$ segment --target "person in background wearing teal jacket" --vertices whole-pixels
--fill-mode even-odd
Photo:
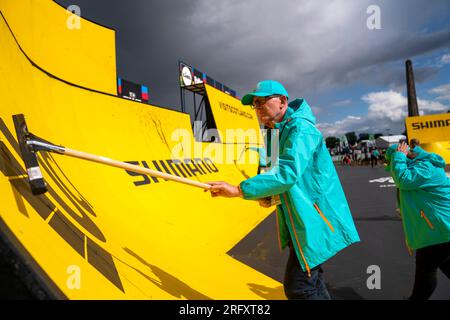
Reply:
[[[371,155],[371,167],[373,168],[375,163],[375,166],[377,166],[379,157],[380,155],[379,151],[376,148],[372,150]]]
[[[408,151],[408,146],[405,142],[389,146],[385,156],[387,163],[386,169],[390,172],[399,191],[399,202],[406,242],[409,248],[416,250],[416,266],[414,287],[409,300],[426,300],[431,296],[437,286],[437,271],[438,267],[450,280],[450,180],[444,172],[445,162],[440,156],[434,153],[428,153],[414,143],[414,148]]]
[[[279,244],[280,249],[290,247],[290,254],[285,273],[284,290],[288,299],[330,299],[323,277],[322,264],[341,250],[360,240],[344,193],[321,132],[315,126],[315,118],[307,102],[303,99],[296,99],[288,104],[288,93],[280,83],[272,80],[260,81],[254,91],[242,97],[242,105],[251,105],[256,111],[260,123],[279,132],[279,140],[271,143],[278,143],[279,155],[273,162],[270,170],[243,181],[237,186],[222,182],[208,182],[212,185],[211,196],[241,197],[247,200],[259,200],[261,205],[269,207],[268,197],[277,196],[281,199],[276,212]]]

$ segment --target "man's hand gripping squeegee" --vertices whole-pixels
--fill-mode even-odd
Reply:
[[[13,119],[22,158],[25,164],[32,193],[35,195],[43,194],[47,191],[46,184],[40,169],[37,156],[37,151],[44,151],[56,153],[95,162],[123,169],[134,172],[153,176],[205,189],[210,189],[211,185],[161,172],[135,165],[130,164],[91,154],[55,145],[36,136],[29,132],[23,114],[13,115]]]

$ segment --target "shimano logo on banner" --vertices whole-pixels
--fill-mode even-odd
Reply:
[[[444,120],[439,120],[420,122],[413,122],[412,125],[413,130],[419,130],[435,128],[447,127],[450,126],[450,119],[446,119]]]

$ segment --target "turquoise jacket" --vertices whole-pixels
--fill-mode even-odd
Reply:
[[[387,159],[390,160],[390,172],[400,192],[400,208],[402,215],[403,226],[406,238],[407,245],[412,249],[418,249],[432,245],[450,241],[450,180],[446,175],[444,170],[445,162],[442,157],[434,153],[428,153],[419,147],[415,147],[413,151],[418,154],[414,159],[410,160],[402,152],[392,152],[391,160],[387,151]]]
[[[372,155],[378,158],[380,156],[380,152],[379,154],[378,150],[374,150],[372,154],[374,154]]]
[[[315,119],[307,102],[300,98],[290,103],[282,122],[276,124],[275,128],[279,130],[279,158],[269,171],[255,176],[240,183],[241,190],[245,199],[254,200],[273,195],[280,195],[281,205],[277,205],[277,223],[280,249],[285,249],[290,239],[303,270],[309,273],[311,269],[326,261],[342,249],[359,240],[346,198],[324,140],[320,132],[315,126]]]

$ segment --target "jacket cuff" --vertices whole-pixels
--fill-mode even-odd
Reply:
[[[406,161],[406,155],[404,153],[397,151],[393,153],[392,157],[392,161]]]
[[[248,189],[248,184],[246,179],[239,184],[240,191],[241,189],[243,199],[250,200],[252,200],[252,196]]]

